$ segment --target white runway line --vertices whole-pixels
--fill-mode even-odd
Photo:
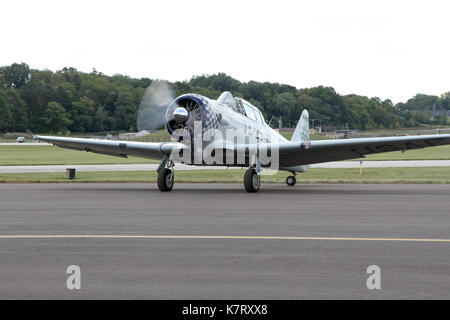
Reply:
[[[127,235],[105,234],[98,235],[88,234],[77,235],[69,234],[59,235],[61,234],[31,234],[29,235],[0,235],[0,240],[5,239],[174,239],[221,240],[317,240],[340,241],[364,241],[417,242],[442,242],[449,243],[450,239],[439,239],[417,238],[384,238],[362,237],[329,237],[307,236],[249,236],[243,235],[239,236],[215,235]]]
[[[34,166],[0,166],[0,174],[5,173],[28,173],[51,172],[65,172],[66,168],[74,168],[78,171],[83,172],[108,171],[155,171],[160,164],[119,164],[115,165],[50,165],[40,166],[42,165]],[[180,164],[176,164],[175,169],[178,170],[221,170],[226,169],[226,167],[216,166],[189,166]],[[236,170],[241,168],[232,168]]]
[[[377,168],[400,167],[443,167],[450,166],[450,160],[400,160],[396,161],[363,161],[363,168]],[[337,162],[332,162],[316,164],[311,165],[311,168],[359,168],[360,166],[359,161],[341,161]]]
[[[40,143],[33,142],[29,143],[0,143],[0,146],[19,146],[17,147],[24,146],[51,146],[51,144],[44,143]]]
[[[0,174],[11,173],[28,173],[51,172],[65,172],[66,168],[74,168],[78,171],[82,172],[107,171],[153,171],[157,169],[158,164],[114,164],[112,165],[48,165],[26,166],[0,166]],[[446,167],[450,166],[450,160],[413,160],[409,161],[363,161],[363,168],[378,168],[401,167]],[[311,165],[311,168],[359,168],[359,161],[341,161],[337,162],[331,162]],[[176,170],[215,170],[226,169],[226,167],[216,166],[192,166],[177,164],[176,166]],[[237,170],[241,168],[229,168]]]

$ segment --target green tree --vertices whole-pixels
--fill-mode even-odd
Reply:
[[[133,97],[128,91],[123,91],[119,93],[118,98],[116,102],[115,113],[116,123],[117,125],[116,130],[125,130],[134,131],[136,130],[137,108],[137,104]]]
[[[25,131],[29,129],[29,111],[26,104],[22,99],[18,90],[14,89],[7,89],[5,92],[10,102],[12,109],[12,130],[17,131]]]
[[[450,91],[441,95],[440,98],[441,103],[442,107],[446,110],[450,110]]]
[[[27,84],[30,79],[30,69],[28,65],[24,63],[19,64],[15,63],[10,66],[3,68],[3,77],[6,82],[8,87],[15,88],[19,88]]]
[[[434,122],[439,125],[446,125],[448,120],[447,117],[447,112],[446,110],[442,110],[442,114],[439,114],[441,115],[435,117]]]
[[[147,78],[134,79],[124,75],[107,76],[99,72],[84,73],[72,68],[64,68],[57,72],[29,69],[26,63],[0,67],[1,112],[2,130],[18,131],[30,129],[36,131],[63,131],[64,127],[77,132],[87,132],[111,130],[135,130],[138,107],[146,89],[153,81]],[[404,103],[399,103],[394,106],[391,101],[356,95],[340,95],[331,87],[320,86],[311,88],[301,89],[279,83],[241,82],[223,73],[212,75],[201,75],[185,81],[179,81],[172,84],[175,96],[186,93],[196,93],[215,99],[224,91],[229,91],[235,96],[244,98],[258,107],[268,121],[273,115],[282,117],[284,125],[294,126],[304,108],[308,109],[311,119],[318,119],[326,126],[338,128],[344,127],[365,129],[376,128],[393,128],[401,126],[416,126],[420,124],[444,123],[443,117],[430,119],[433,110],[450,110],[450,91],[439,96],[418,94]],[[61,128],[56,128],[51,119],[62,117]],[[55,108],[55,102],[64,109],[56,108],[60,115],[51,115]],[[64,119],[72,121],[69,125]]]
[[[11,131],[13,128],[12,123],[13,125],[13,107],[8,97],[4,91],[0,90],[0,132],[2,132]]]
[[[441,102],[438,96],[422,94],[416,94],[413,98],[409,99],[406,103],[402,105],[402,108],[409,110],[420,111],[431,111],[435,108],[440,109],[441,107]]]
[[[106,129],[105,124],[107,120],[108,116],[106,112],[102,106],[98,106],[96,110],[94,116],[94,131],[97,132],[103,131]]]
[[[71,107],[70,112],[72,123],[70,128],[72,132],[90,132],[95,131],[93,124],[93,118],[95,111],[95,102],[91,99],[85,96],[78,101],[73,102]]]
[[[48,129],[55,133],[63,132],[67,131],[68,127],[71,125],[72,121],[69,115],[66,111],[62,105],[57,102],[51,101],[48,105],[44,115],[42,119],[45,123],[47,125]]]
[[[443,110],[443,114],[441,115],[440,124],[443,125],[447,125],[448,121],[447,113],[446,110]]]

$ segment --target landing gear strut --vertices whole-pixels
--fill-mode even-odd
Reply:
[[[172,190],[174,183],[174,164],[170,157],[165,156],[157,170],[158,173],[157,182],[159,190],[163,192],[167,192]],[[166,163],[168,167],[165,167]]]
[[[290,175],[292,176],[288,176],[286,179],[286,184],[289,186],[295,186],[296,182],[296,180],[295,175]]]
[[[245,190],[250,193],[255,193],[259,191],[260,185],[260,174],[258,174],[255,168],[248,168],[246,172],[244,178],[244,182]]]

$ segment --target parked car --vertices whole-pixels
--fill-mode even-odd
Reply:
[[[25,142],[25,137],[20,136],[21,137],[19,137],[16,139],[16,143],[21,143]]]

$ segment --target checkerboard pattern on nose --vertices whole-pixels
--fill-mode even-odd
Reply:
[[[217,113],[212,110],[206,107],[204,120],[203,127],[204,130],[213,129],[217,129],[219,125],[219,117]]]

